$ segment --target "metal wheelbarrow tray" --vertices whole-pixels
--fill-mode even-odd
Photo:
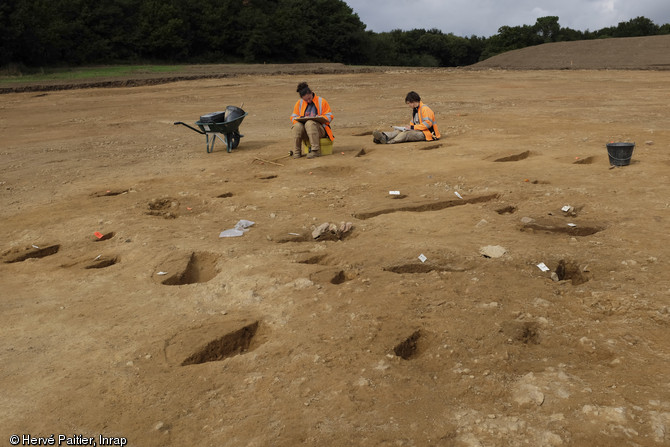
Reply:
[[[238,129],[243,120],[248,114],[239,109],[243,114],[225,122],[203,122],[202,118],[195,123],[199,128],[199,130],[183,122],[174,122],[174,126],[180,124],[189,128],[198,133],[206,136],[206,149],[207,153],[211,153],[214,148],[214,144],[217,138],[225,144],[229,153],[239,145],[240,139],[244,136],[240,134]]]

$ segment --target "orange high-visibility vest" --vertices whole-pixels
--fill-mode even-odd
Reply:
[[[427,106],[420,102],[418,109],[419,120],[419,124],[415,124],[411,122],[414,130],[419,130],[423,132],[425,136],[427,141],[433,140],[433,132],[436,140],[440,138],[440,134],[438,129],[434,112]]]
[[[317,109],[317,115],[325,117],[328,121],[328,123],[322,125],[324,128],[328,137],[332,141],[334,137],[329,123],[333,120],[334,116],[328,103],[325,99],[314,94],[312,102],[314,103]],[[295,118],[303,117],[307,107],[308,103],[301,99],[296,102],[293,112],[291,116],[291,121],[294,125],[297,122]]]

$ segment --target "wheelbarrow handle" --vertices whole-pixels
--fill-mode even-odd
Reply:
[[[180,124],[185,126],[200,134],[206,134],[206,132],[202,131],[191,126],[183,122],[174,122],[173,125],[178,125]]]

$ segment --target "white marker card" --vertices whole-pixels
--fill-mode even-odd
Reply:
[[[540,263],[536,265],[541,271],[546,272],[550,270],[544,263]]]

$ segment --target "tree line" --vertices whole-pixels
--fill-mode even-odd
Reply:
[[[503,52],[549,42],[670,34],[670,24],[657,25],[645,17],[639,17],[599,31],[580,31],[561,27],[557,16],[539,17],[534,25],[503,26],[491,37],[461,37],[435,29],[397,30],[379,33],[366,31],[366,26],[343,0],[210,0],[206,2],[191,0],[3,0],[0,4],[0,66],[41,67],[137,63],[264,63],[335,62],[360,65],[441,66],[445,67],[466,66]]]

